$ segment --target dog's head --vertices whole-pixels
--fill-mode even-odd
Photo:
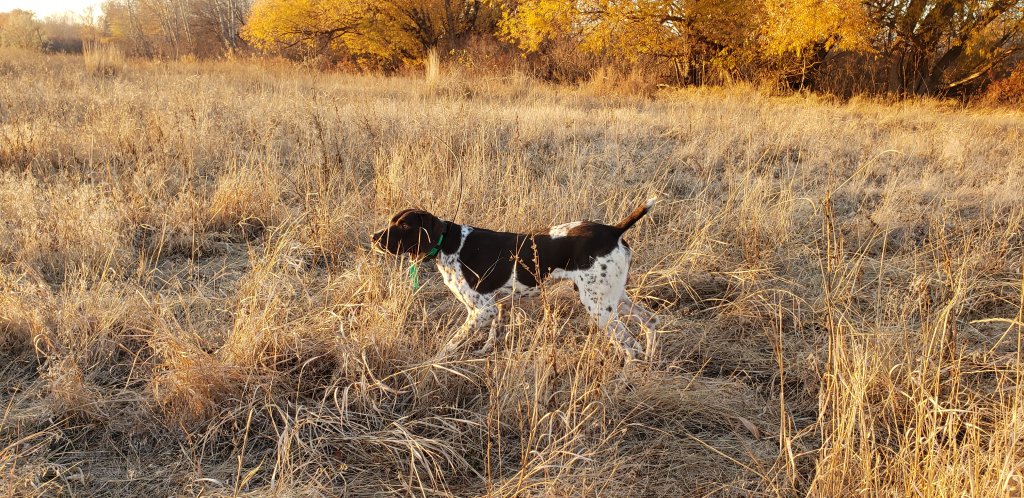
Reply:
[[[444,232],[445,223],[435,216],[423,210],[417,209],[406,209],[393,216],[388,227],[372,235],[372,244],[375,249],[388,253],[396,255],[407,253],[417,256],[426,255]]]

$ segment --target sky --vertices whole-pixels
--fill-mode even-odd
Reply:
[[[82,13],[86,8],[91,6],[95,7],[94,11],[98,14],[100,10],[99,7],[101,0],[0,0],[0,12],[4,12],[16,9],[22,9],[31,11],[36,14],[36,18],[42,20],[49,16],[56,14],[62,14],[66,12],[70,12],[77,15]]]

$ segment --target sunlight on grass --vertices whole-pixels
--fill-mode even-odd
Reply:
[[[934,100],[892,103],[804,96],[772,97],[749,87],[660,90],[611,76],[577,88],[550,86],[522,76],[472,79],[436,65],[408,77],[315,73],[279,63],[126,61],[115,54],[66,57],[4,51],[0,92],[0,306],[0,494],[7,496],[172,495],[721,496],[1020,496],[1024,414],[1020,354],[1024,249],[1024,118],[1008,111],[965,109]],[[567,284],[548,284],[541,297],[504,310],[504,341],[488,356],[436,354],[465,315],[429,264],[421,272],[422,290],[410,290],[406,262],[370,253],[368,236],[401,208],[416,206],[476,226],[521,232],[579,219],[613,221],[653,194],[664,200],[626,236],[635,252],[628,293],[657,312],[663,323],[654,357],[629,364],[590,321]]]

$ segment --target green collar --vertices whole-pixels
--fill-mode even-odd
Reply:
[[[439,237],[438,241],[430,250],[425,258],[420,261],[425,262],[437,256],[440,251],[444,238],[444,232]]]
[[[409,271],[409,276],[412,283],[412,287],[414,291],[418,290],[420,286],[418,276],[419,263],[425,262],[437,256],[441,250],[441,246],[444,240],[444,236],[447,231],[447,224],[446,227],[445,232],[440,235],[438,240],[423,259],[418,262],[414,260],[411,265]]]

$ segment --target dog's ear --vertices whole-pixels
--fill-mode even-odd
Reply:
[[[446,223],[427,211],[417,210],[410,214],[406,215],[405,221],[413,227],[413,231],[409,232],[410,238],[406,241],[412,252],[419,254],[424,254],[430,251],[444,232]]]
[[[434,244],[444,232],[446,224],[439,218],[427,212],[423,212],[423,226],[427,231],[430,237],[431,244]]]
[[[392,217],[389,223],[393,224],[393,223],[397,222],[400,218],[406,214],[418,210],[414,208],[408,208],[399,212]]]

